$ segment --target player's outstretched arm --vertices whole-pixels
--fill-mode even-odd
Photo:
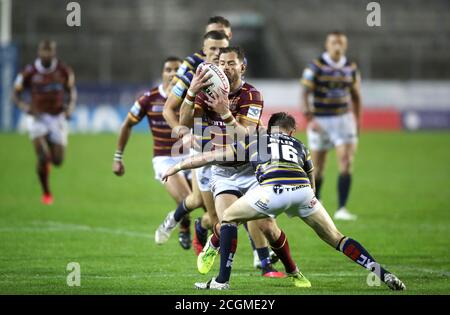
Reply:
[[[318,131],[320,131],[320,126],[315,122],[312,109],[311,100],[311,96],[313,92],[314,91],[310,88],[305,86],[302,87],[301,104],[301,109],[304,116],[306,120],[307,124],[309,124],[313,130]]]
[[[182,170],[193,169],[201,167],[206,165],[219,164],[225,161],[234,160],[234,151],[230,148],[228,148],[224,150],[217,150],[206,152],[192,156],[178,163],[172,167],[166,172],[162,178],[163,181],[167,181],[168,177],[174,175]]]
[[[116,151],[114,155],[112,170],[114,174],[118,176],[122,176],[125,172],[125,168],[123,162],[123,154],[128,141],[132,131],[132,128],[136,123],[128,116],[123,123],[120,131]]]

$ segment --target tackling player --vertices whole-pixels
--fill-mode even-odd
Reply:
[[[24,113],[28,114],[27,121],[30,135],[37,158],[37,171],[43,193],[41,201],[47,205],[51,205],[54,199],[49,186],[50,165],[59,166],[63,163],[65,148],[67,144],[68,129],[67,122],[75,108],[76,98],[75,78],[73,71],[56,57],[56,42],[49,40],[44,40],[39,43],[38,50],[38,57],[33,64],[28,64],[16,78],[12,95],[12,100]],[[22,99],[22,93],[28,89],[31,93],[31,103],[29,104]],[[65,94],[69,95],[65,103]]]
[[[125,150],[126,145],[131,134],[133,126],[140,122],[146,116],[153,136],[153,166],[155,174],[155,179],[161,181],[161,177],[167,169],[174,165],[186,156],[181,155],[175,156],[171,156],[173,146],[177,140],[171,137],[171,129],[163,118],[162,113],[164,103],[167,98],[167,94],[172,87],[171,83],[181,63],[180,59],[176,57],[167,57],[163,64],[162,75],[162,83],[139,97],[129,111],[128,115],[123,123],[120,131],[112,168],[113,172],[118,176],[125,175],[125,166],[122,158]],[[191,188],[185,173],[178,176],[164,183],[165,188],[172,198],[178,203],[191,193]],[[179,240],[180,245],[185,249],[189,249],[191,245],[189,226],[189,220],[187,216],[182,221],[180,225]],[[200,206],[197,200],[196,208]]]
[[[252,220],[257,220],[263,218],[274,218],[282,213],[286,213],[289,217],[298,216],[317,233],[322,240],[351,259],[356,263],[373,272],[392,290],[402,290],[406,288],[402,281],[379,264],[359,242],[343,235],[336,227],[325,209],[314,195],[314,183],[313,166],[308,149],[299,141],[291,136],[295,131],[296,122],[293,117],[285,113],[277,113],[271,116],[268,126],[268,133],[261,133],[255,137],[248,137],[244,144],[245,152],[245,158],[253,167],[259,185],[249,191],[225,210],[222,219],[220,245],[221,257],[220,272],[218,276],[205,283],[196,283],[195,287],[199,289],[214,289],[218,290],[229,289],[229,282],[232,266],[237,244],[237,224]],[[237,160],[238,144],[233,150],[224,150],[204,153],[181,162],[169,170],[163,178],[182,170],[190,169],[212,163],[217,164],[229,157]],[[281,249],[289,246],[283,232],[273,225],[270,230],[265,230],[265,234],[269,238],[272,247],[280,258],[284,256]],[[303,287],[308,287],[306,278],[296,269],[294,280],[302,279]]]
[[[355,63],[348,60],[345,55],[347,47],[347,37],[342,32],[332,32],[327,35],[325,46],[327,50],[319,58],[315,60],[304,70],[301,82],[304,87],[302,97],[304,114],[308,122],[307,131],[308,141],[315,167],[316,191],[318,199],[321,190],[327,153],[333,146],[336,150],[339,171],[338,182],[338,209],[334,215],[334,219],[353,220],[357,218],[345,208],[350,190],[352,174],[352,165],[357,143],[357,136],[359,132],[361,107],[360,78],[359,72]],[[310,95],[313,95],[313,104],[310,103]]]

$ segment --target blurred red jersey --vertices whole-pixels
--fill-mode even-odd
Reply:
[[[39,57],[33,64],[29,64],[25,68],[17,77],[15,85],[19,89],[30,89],[31,93],[31,106],[33,111],[39,113],[48,113],[54,115],[61,113],[64,109],[64,93],[69,87],[74,79],[73,77],[72,70],[57,59],[53,60],[49,68],[45,68],[41,63]]]
[[[171,156],[172,147],[178,140],[178,138],[173,138],[171,134],[173,129],[169,126],[163,116],[163,112],[164,106],[167,96],[161,84],[157,87],[155,87],[138,98],[129,111],[128,116],[131,120],[137,123],[147,116],[147,118],[151,132],[153,136],[154,143],[153,150],[154,148],[153,156]]]

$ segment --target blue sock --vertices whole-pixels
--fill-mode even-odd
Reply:
[[[201,224],[201,218],[198,218],[195,224],[195,228],[197,233],[199,236],[200,237],[206,236],[204,235],[206,234],[208,230],[202,227]]]
[[[264,268],[271,264],[270,260],[269,249],[268,247],[264,247],[262,248],[257,248],[256,250],[258,254],[258,256],[261,262],[261,266],[263,270]]]
[[[237,226],[233,224],[227,223],[221,224],[220,234],[220,271],[218,276],[216,279],[217,282],[222,283],[228,282],[230,278],[232,265],[237,246],[237,239],[238,235],[237,230]]]
[[[339,208],[344,207],[346,205],[350,190],[351,180],[351,174],[339,174],[338,179],[338,200]]]
[[[189,210],[186,208],[185,201],[184,199],[181,203],[180,201],[180,203],[175,211],[174,216],[174,218],[176,222],[180,222],[180,221],[185,215],[189,213]]]
[[[248,236],[249,239],[251,244],[252,250],[255,251],[256,249],[256,247],[253,241],[253,240],[250,235],[248,228],[247,222],[243,224],[245,229],[246,229]]]
[[[361,244],[353,239],[344,237],[339,243],[336,249],[343,252],[344,254],[355,262],[368,270],[374,272],[383,282],[385,273],[390,273],[380,265],[375,260]],[[341,242],[344,242],[342,246],[342,251],[341,248]]]

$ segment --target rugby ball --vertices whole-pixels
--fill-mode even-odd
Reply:
[[[211,85],[202,90],[210,96],[214,95],[211,93],[214,91],[217,93],[222,90],[224,93],[228,94],[230,90],[230,87],[228,79],[224,72],[216,65],[211,63],[203,63],[199,65],[201,71],[207,70],[208,74],[212,74],[212,77],[208,81]]]

